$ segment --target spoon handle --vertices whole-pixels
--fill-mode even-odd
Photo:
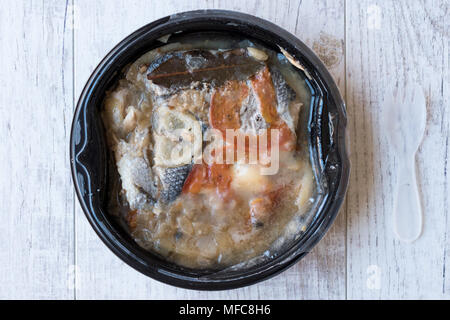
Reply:
[[[396,195],[394,203],[394,231],[400,240],[408,242],[412,242],[418,238],[422,231],[422,222],[423,224],[422,209],[417,184],[415,162],[415,156],[411,159],[403,162],[399,169]]]

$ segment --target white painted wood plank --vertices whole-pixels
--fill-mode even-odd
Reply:
[[[0,147],[0,221],[0,299],[69,299],[74,297],[73,279],[70,272],[74,260],[73,197],[69,166],[68,143],[72,113],[72,31],[68,26],[66,18],[67,4],[61,1],[3,1],[0,13],[0,59],[2,63],[0,70],[0,86],[2,93],[0,97],[0,135],[3,141]]]
[[[345,61],[337,43],[344,38],[342,1],[302,2],[297,16],[297,2],[233,1],[228,2],[202,1],[193,4],[176,1],[155,4],[142,1],[98,2],[79,1],[77,12],[76,95],[97,63],[115,43],[140,26],[170,13],[199,8],[227,8],[255,14],[272,21],[296,34],[324,57],[344,94],[348,94],[353,169],[347,205],[348,231],[347,267],[345,262],[345,215],[341,214],[332,230],[306,259],[278,277],[254,286],[237,290],[210,293],[175,289],[142,276],[116,258],[96,237],[77,206],[77,217],[78,298],[345,298],[345,272],[347,268],[348,298],[450,298],[450,248],[448,202],[450,196],[448,172],[449,100],[449,6],[446,1],[405,2],[347,1],[347,91],[343,71]],[[0,40],[11,45],[0,47],[2,63],[0,85],[4,93],[0,98],[1,132],[5,140],[0,152],[2,223],[0,227],[0,298],[72,298],[73,228],[73,194],[68,165],[68,139],[72,107],[72,32],[66,6],[72,2],[5,1],[0,12]],[[418,168],[425,208],[425,229],[423,237],[411,246],[398,243],[392,236],[391,216],[393,173],[397,165],[387,152],[385,141],[381,139],[378,113],[384,88],[391,83],[401,82],[407,73],[421,81],[428,96],[428,114],[427,133],[418,156]],[[367,281],[376,269],[380,271],[380,289],[368,289]],[[381,27],[377,28],[377,5],[381,12]]]
[[[442,294],[446,297],[450,296],[450,221],[449,212],[450,190],[449,175],[450,169],[450,165],[449,161],[450,157],[449,141],[450,131],[450,119],[448,110],[450,106],[450,20],[446,18],[440,18],[443,24],[437,26],[444,32],[443,45],[443,61],[442,65],[443,69],[442,88],[442,104],[441,108],[443,111],[445,119],[442,120],[446,123],[446,128],[442,131],[446,138],[445,145],[445,157],[444,178],[446,178],[444,182],[443,191],[445,214],[444,254],[443,273],[444,279],[442,289]],[[450,3],[445,7],[441,8],[444,17],[448,17],[450,13]]]
[[[449,280],[444,278],[444,259],[449,257],[448,220],[448,143],[449,127],[448,104],[449,30],[448,25],[449,5],[447,1],[347,1],[346,21],[347,49],[347,99],[350,121],[353,169],[348,197],[348,215],[347,267],[348,299],[374,298],[378,299],[449,298]],[[419,82],[426,93],[428,113],[426,134],[417,157],[418,178],[420,182],[425,218],[424,232],[421,238],[412,244],[401,243],[394,238],[392,227],[393,184],[395,180],[395,169],[403,164],[397,162],[390,156],[380,125],[380,108],[386,87],[401,85],[408,76]],[[377,286],[377,274],[381,282]]]
[[[221,1],[168,1],[160,2],[138,1],[98,1],[76,0],[75,5],[76,12],[75,47],[75,92],[78,97],[87,78],[101,58],[120,40],[139,27],[156,19],[176,12],[204,8],[221,8],[241,11],[265,18],[283,27],[297,35],[320,52],[329,65],[342,90],[344,89],[344,61],[342,48],[344,35],[344,1]],[[279,299],[312,298],[345,298],[345,212],[341,213],[334,226],[325,238],[314,251],[298,264],[278,277],[260,284],[238,290],[215,292],[203,292],[178,289],[160,283],[145,277],[123,263],[109,251],[97,237],[87,222],[77,203],[76,212],[76,246],[77,284],[76,297],[82,299],[103,298],[159,299],[178,298],[192,299],[199,298],[221,298],[226,299],[253,298]],[[336,58],[328,58],[332,54]]]

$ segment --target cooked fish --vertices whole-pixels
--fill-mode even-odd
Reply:
[[[268,129],[268,124],[264,119],[258,106],[254,90],[251,88],[246,100],[242,104],[240,111],[240,119],[241,125],[240,129],[246,133],[259,134],[260,129]]]
[[[160,197],[160,201],[168,203],[174,201],[178,196],[181,192],[186,179],[192,169],[192,165],[186,165],[177,167],[161,169],[161,174],[160,178],[162,183],[162,191]]]
[[[152,170],[143,158],[135,157],[131,154],[126,154],[117,162],[117,166],[122,182],[122,188],[124,189],[127,200],[131,209],[148,209],[154,204],[156,199],[158,196],[158,191]]]
[[[299,111],[301,104],[294,90],[290,87],[281,73],[277,68],[272,67],[270,70],[272,81],[275,89],[277,104],[277,111],[281,118],[289,127],[294,132],[297,125]]]
[[[287,110],[290,103],[292,101],[296,98],[296,94],[294,90],[289,86],[279,70],[275,68],[270,68],[271,77],[275,89],[277,102],[277,110],[280,115]]]
[[[197,156],[201,155],[202,142],[201,135],[201,127],[199,122],[190,114],[186,112],[180,112],[167,107],[159,107],[156,111],[152,120],[153,124],[154,146],[154,162],[156,166],[171,167],[176,167],[182,165],[190,164]]]

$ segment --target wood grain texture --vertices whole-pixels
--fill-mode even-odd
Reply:
[[[73,283],[70,270],[74,262],[73,192],[69,187],[71,183],[69,171],[68,141],[72,114],[72,33],[66,24],[66,3],[59,1],[8,1],[1,3],[0,18],[0,54],[2,65],[0,72],[0,114],[1,121],[0,132],[3,142],[0,147],[0,219],[0,299],[70,299],[74,297]]]
[[[448,180],[447,172],[449,120],[448,109],[448,25],[445,20],[449,13],[449,5],[443,3],[437,6],[435,1],[347,1],[346,21],[347,49],[347,101],[350,124],[353,172],[348,193],[347,290],[349,299],[372,298],[378,299],[449,298],[448,280],[445,271],[448,243]],[[421,185],[425,223],[422,237],[412,244],[402,243],[395,239],[392,228],[393,187],[396,177],[396,169],[403,165],[391,157],[380,123],[380,112],[386,88],[393,86],[402,86],[408,76],[418,82],[426,93],[428,114],[426,133],[417,155],[418,179]],[[380,281],[379,286],[373,282],[378,276]]]
[[[77,206],[76,219],[76,259],[78,268],[77,289],[77,298],[85,299],[98,298],[168,299],[172,298],[194,299],[203,298],[240,299],[244,298],[255,299],[261,298],[274,299],[345,299],[345,213],[341,214],[324,240],[302,261],[284,273],[266,282],[242,289],[218,292],[202,292],[179,289],[168,286],[147,278],[124,264],[107,249],[94,233]],[[75,38],[75,52],[76,96],[79,92],[98,61],[120,40],[139,27],[161,17],[177,12],[205,8],[218,8],[242,11],[267,19],[295,34],[312,46],[326,53],[334,48],[329,43],[337,43],[336,59],[331,61],[330,68],[343,91],[344,89],[344,64],[343,49],[344,27],[344,1],[236,1],[178,1],[153,2],[143,1],[116,1],[112,6],[110,1],[76,1],[75,8],[79,10],[80,21],[76,21]]]
[[[0,281],[0,298],[87,299],[347,299],[450,298],[450,236],[449,199],[450,71],[450,3],[445,0],[319,0],[288,1],[250,0],[147,1],[143,0],[69,0],[30,1],[0,0],[0,58],[2,65],[0,72],[0,133],[4,141],[0,148]],[[236,10],[255,15],[273,22],[293,33],[310,46],[327,65],[347,101],[350,135],[352,171],[347,199],[336,222],[326,236],[305,259],[277,277],[256,285],[236,290],[213,292],[190,291],[171,287],[145,277],[121,261],[106,248],[93,231],[74,197],[69,165],[68,144],[74,103],[95,66],[116,43],[138,28],[154,20],[173,13],[203,8],[216,8]],[[407,77],[421,83],[427,98],[428,115],[426,133],[417,156],[417,168],[425,218],[424,232],[421,238],[412,244],[401,243],[394,238],[392,227],[393,188],[400,163],[390,155],[380,122],[380,114],[386,88],[403,84]]]

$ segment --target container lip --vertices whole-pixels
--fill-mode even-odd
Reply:
[[[254,16],[234,11],[222,10],[197,10],[174,14],[157,20],[138,29],[116,45],[102,60],[92,73],[83,89],[77,104],[71,128],[70,146],[71,173],[76,193],[84,213],[93,229],[110,250],[129,265],[144,274],[159,281],[175,286],[188,289],[205,290],[220,290],[238,288],[265,280],[278,274],[291,266],[307,254],[325,234],[335,219],[344,199],[349,180],[350,166],[346,146],[346,117],[345,104],[335,83],[328,71],[316,55],[304,44],[289,32],[272,23]],[[331,97],[334,101],[338,115],[337,137],[336,150],[341,165],[341,169],[337,189],[329,200],[326,212],[307,238],[303,246],[289,250],[278,257],[275,262],[271,262],[257,269],[253,272],[230,278],[217,280],[175,273],[142,260],[133,250],[124,239],[119,239],[111,233],[112,228],[107,219],[101,219],[95,211],[91,192],[86,197],[86,190],[81,190],[77,174],[80,174],[78,157],[86,146],[87,140],[77,153],[76,151],[77,121],[82,115],[83,119],[82,126],[86,123],[86,114],[85,109],[89,99],[104,71],[114,65],[115,59],[148,34],[156,32],[165,26],[176,26],[187,22],[191,23],[205,20],[217,20],[232,26],[245,25],[277,35],[279,39],[279,45],[291,53],[301,52],[302,57],[309,61],[325,83]],[[86,174],[84,178],[90,180],[90,175]],[[86,184],[90,187],[90,181]],[[102,208],[96,208],[101,212]]]

